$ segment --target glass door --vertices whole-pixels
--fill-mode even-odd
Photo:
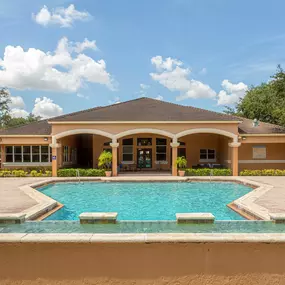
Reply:
[[[152,168],[152,150],[150,149],[138,149],[137,152],[137,167],[141,169],[146,168]]]

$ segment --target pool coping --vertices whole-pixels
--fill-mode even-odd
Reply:
[[[207,177],[188,176],[186,177],[165,177],[161,176],[141,177],[85,177],[80,178],[80,182],[158,182],[189,182],[187,183],[196,182],[229,182],[238,183],[254,188],[249,193],[230,203],[236,206],[239,210],[249,214],[262,220],[271,220],[269,210],[255,203],[255,201],[267,192],[271,190],[274,186],[249,180],[242,177],[223,176]],[[51,184],[61,182],[77,182],[79,178],[73,177],[52,177],[42,181],[40,181],[19,187],[19,189],[37,202],[39,203],[19,213],[7,214],[0,214],[0,218],[6,216],[8,221],[9,216],[18,215],[20,216],[24,214],[26,220],[35,220],[42,216],[47,216],[49,212],[54,210],[60,203],[37,190],[36,188],[42,187]]]
[[[0,233],[0,244],[5,243],[142,243],[146,244],[155,243],[285,243],[285,233],[272,233],[268,234],[262,233],[168,233],[148,233],[128,234],[130,233],[122,234],[99,234],[71,233],[67,234],[59,233],[39,234],[29,233],[28,234],[22,233],[5,233],[7,234]]]

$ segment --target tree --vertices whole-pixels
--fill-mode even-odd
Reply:
[[[26,118],[21,117],[19,118],[13,118],[10,114],[10,109],[9,104],[11,103],[10,94],[8,90],[6,88],[2,88],[1,90],[0,88],[0,129],[3,128],[14,127],[34,122],[38,121],[42,118],[41,117],[31,114]]]
[[[0,128],[4,128],[11,118],[9,114],[10,110],[9,107],[9,103],[11,102],[10,98],[10,94],[8,90],[6,88],[2,88],[1,90],[0,88]]]
[[[276,72],[272,77],[271,75],[272,80],[267,83],[263,83],[257,86],[250,88],[247,92],[244,98],[240,100],[234,108],[227,107],[224,111],[226,113],[235,115],[251,119],[257,119],[261,121],[279,125],[285,126],[285,73],[279,64]]]

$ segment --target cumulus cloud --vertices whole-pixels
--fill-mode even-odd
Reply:
[[[248,89],[248,86],[242,82],[240,82],[236,84],[231,83],[229,80],[223,80],[222,84],[221,84],[224,90],[222,90],[218,93],[217,97],[217,101],[218,105],[233,105],[239,101],[240,99],[244,97]]]
[[[11,103],[10,101],[9,106],[11,108],[16,108],[23,109],[25,108],[25,104],[23,98],[20,96],[11,96],[10,99]]]
[[[85,21],[91,18],[90,14],[88,12],[84,11],[80,11],[76,10],[74,5],[72,3],[70,6],[66,8],[62,7],[57,7],[59,8],[49,10],[47,6],[45,6],[36,14],[32,14],[32,18],[33,18],[35,22],[43,26],[54,25],[58,25],[63,28],[68,28],[72,27],[73,23],[76,21]]]
[[[87,82],[102,84],[113,90],[113,81],[110,74],[106,70],[106,64],[103,59],[96,61],[90,57],[80,53],[74,56],[74,45],[67,40],[64,36],[59,42],[54,52],[45,52],[39,49],[31,48],[25,51],[21,46],[6,46],[3,59],[0,58],[0,86],[4,86],[10,88],[14,88],[22,90],[27,89],[46,90],[60,92],[76,92]],[[85,41],[80,49],[92,46]],[[75,48],[79,48],[78,44]]]
[[[86,49],[98,50],[97,49],[96,42],[95,40],[91,41],[89,41],[86,37],[83,42],[76,42],[75,44],[74,51],[78,53],[80,53]]]
[[[10,116],[14,118],[27,118],[29,116],[29,112],[25,111],[27,110],[16,108],[12,108],[10,111]]]
[[[190,78],[191,70],[188,68],[183,68],[183,62],[176,59],[168,58],[164,59],[160,56],[156,56],[151,59],[152,64],[156,67],[156,73],[150,73],[151,78],[159,83],[171,91],[177,91],[181,94],[175,98],[179,101],[190,98],[215,98],[216,92],[207,85],[199,81]]]
[[[45,97],[41,97],[43,98],[36,98],[35,100],[35,104],[33,109],[32,112],[35,116],[39,116],[44,119],[45,119],[61,115],[63,114],[63,108],[62,108],[58,105],[54,103],[52,99]]]

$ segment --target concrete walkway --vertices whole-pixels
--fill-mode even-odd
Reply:
[[[0,178],[0,213],[16,213],[20,212],[38,204],[35,200],[23,192],[19,187],[53,179],[55,178]],[[255,203],[265,208],[270,212],[275,213],[285,212],[285,177],[243,177],[244,178],[256,182],[274,186],[273,188],[255,201]],[[102,180],[106,180],[123,181],[127,179],[132,181],[143,180],[147,180],[158,181],[162,180],[167,181],[182,181],[191,177],[187,177],[183,178],[170,176],[153,176],[149,177],[135,176],[128,177],[124,176],[109,178],[102,178]],[[57,178],[58,182],[66,178]],[[206,181],[207,177],[205,177]]]

